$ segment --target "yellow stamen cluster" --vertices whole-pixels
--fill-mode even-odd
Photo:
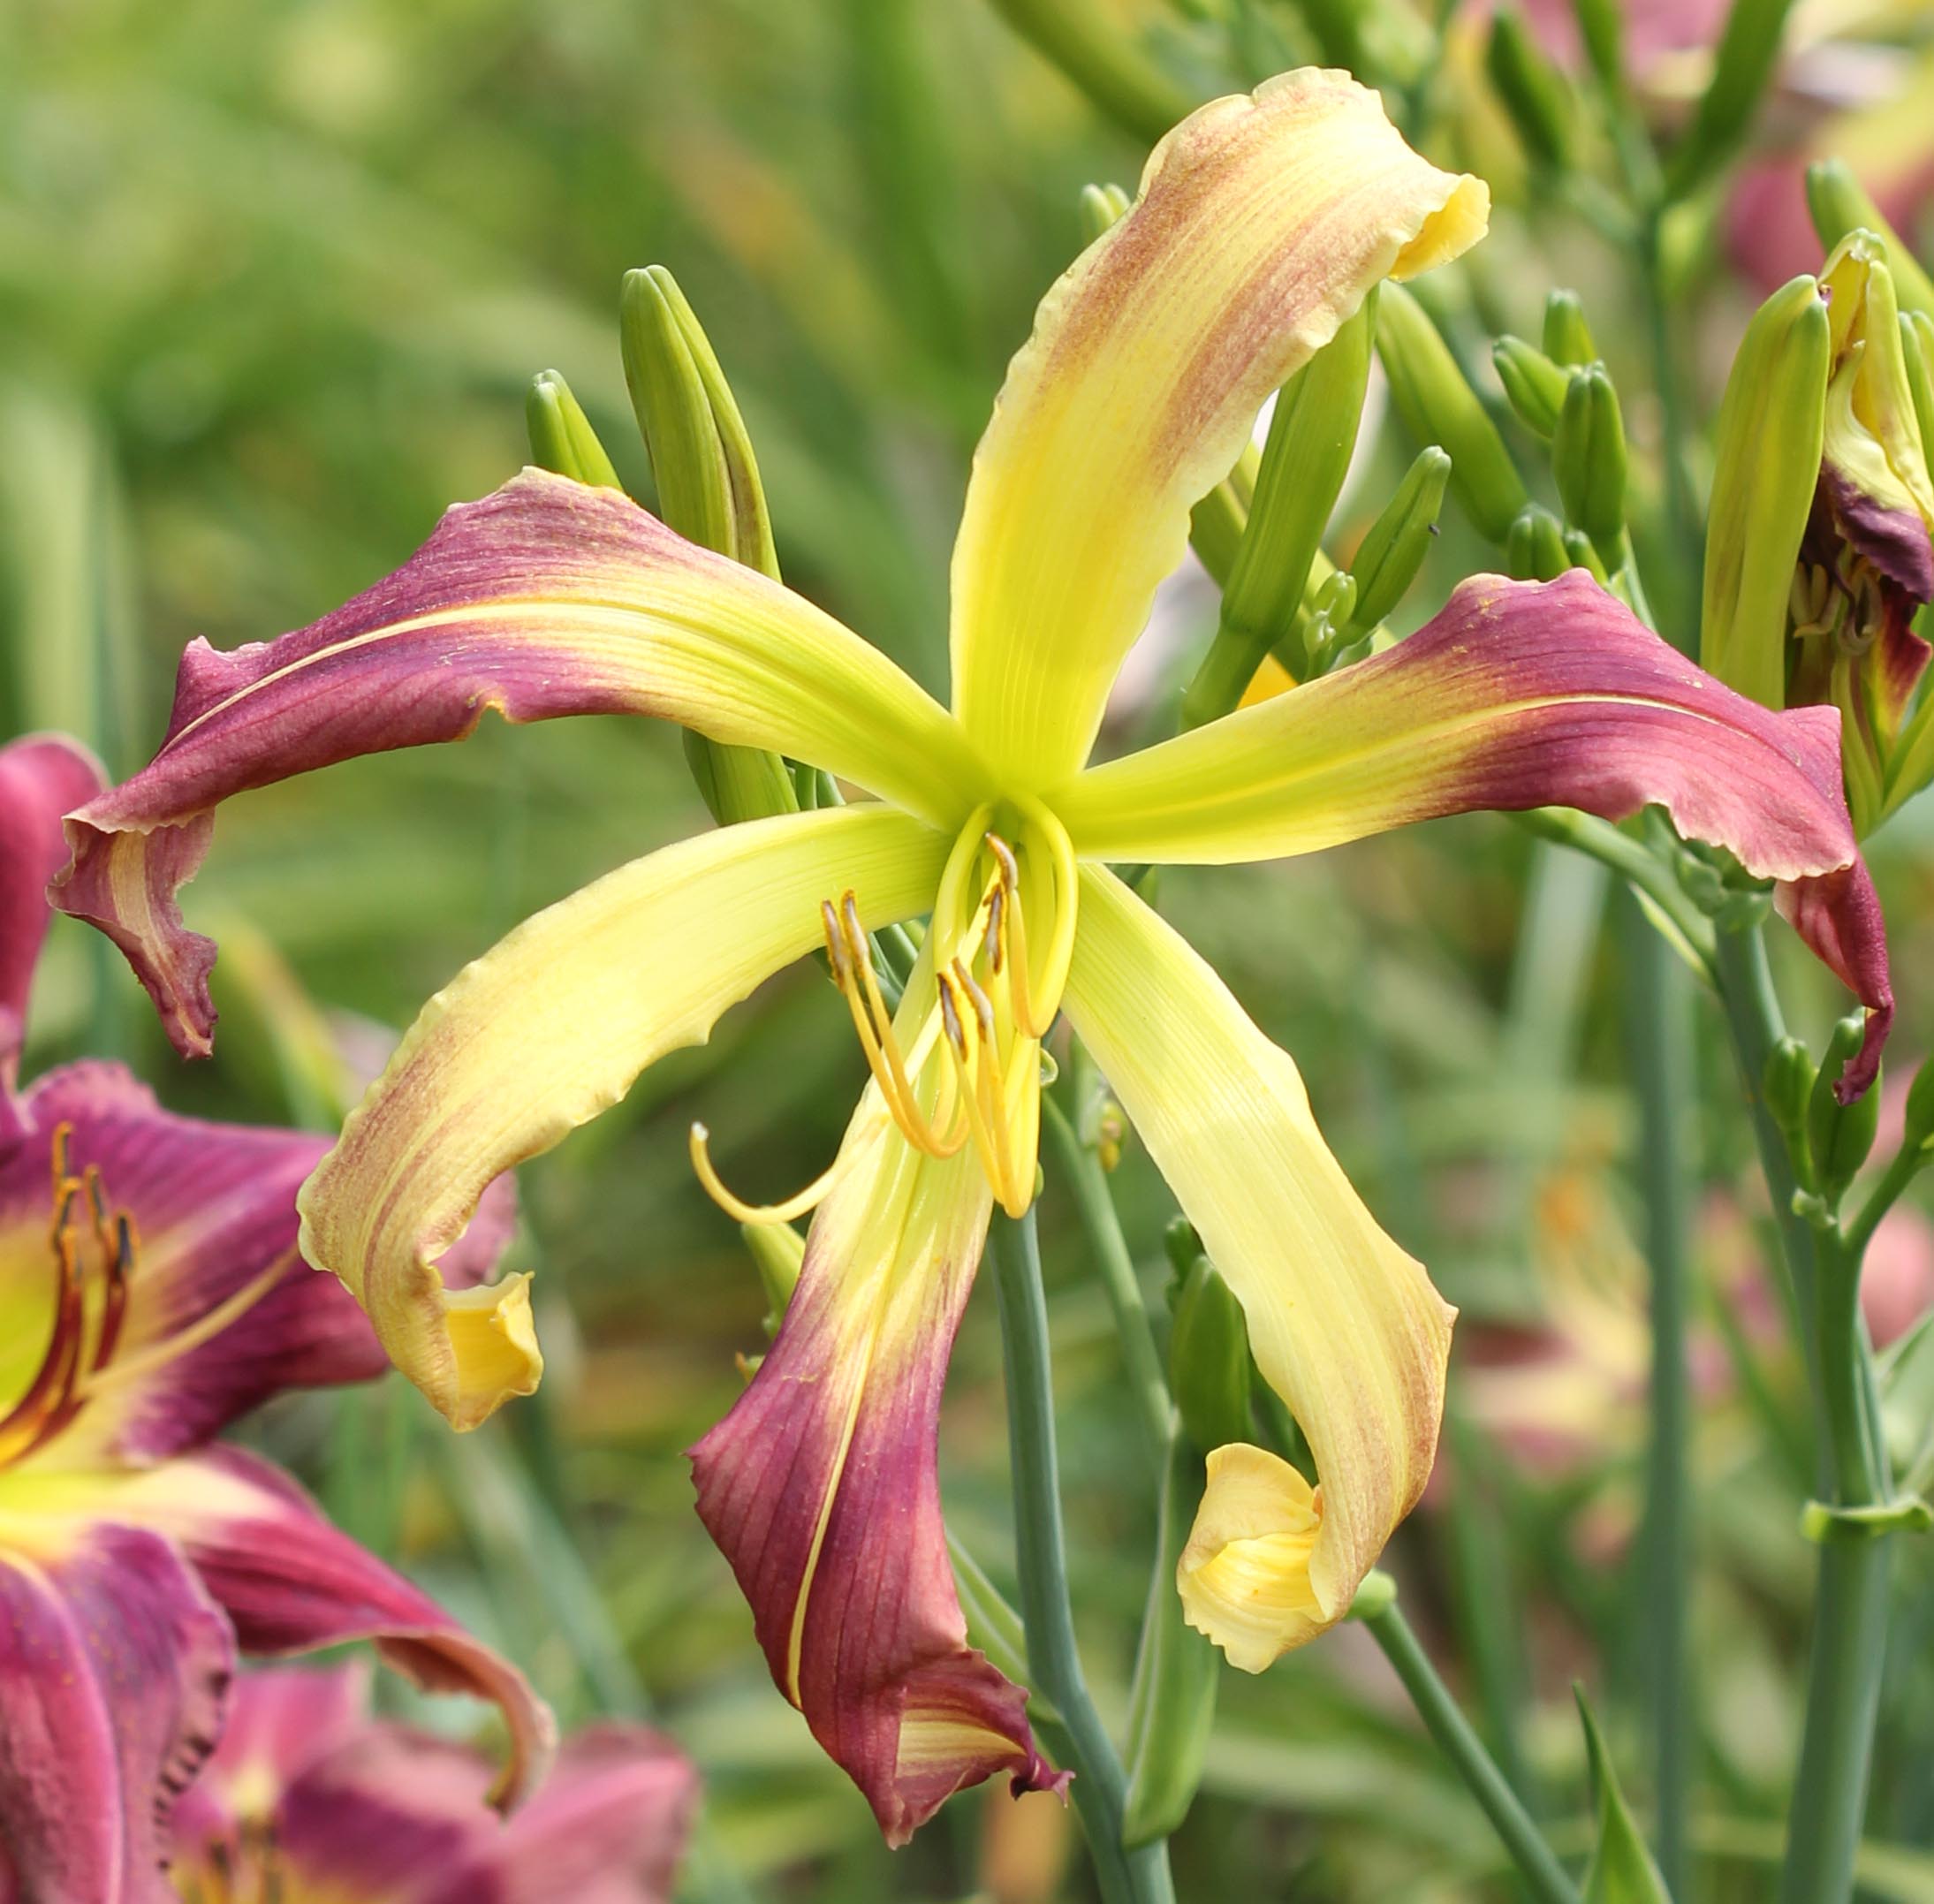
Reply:
[[[952,1157],[971,1142],[996,1199],[1013,1217],[1024,1213],[1034,1195],[1043,1056],[1039,1043],[1053,1022],[1073,953],[1076,868],[1066,831],[1043,810],[1028,814],[1024,842],[1040,852],[1042,870],[1035,904],[1047,904],[1053,925],[1039,969],[1030,960],[1021,860],[1005,839],[988,827],[990,808],[975,815],[946,870],[931,927],[934,1001],[910,1044],[902,1040],[883,993],[854,892],[821,905],[829,971],[846,1001],[881,1101],[897,1129],[915,1149],[936,1159]],[[842,1173],[842,1161],[782,1204],[752,1205],[737,1197],[721,1181],[709,1159],[708,1131],[694,1124],[690,1146],[694,1170],[713,1200],[741,1223],[787,1223],[821,1202]],[[949,1058],[929,1083],[925,1073],[942,1043]]]

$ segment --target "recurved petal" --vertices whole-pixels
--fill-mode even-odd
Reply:
[[[1377,95],[1342,73],[1307,69],[1202,108],[1170,133],[1150,155],[1135,208],[1086,251],[1043,301],[1031,338],[1014,359],[976,456],[952,564],[952,653],[955,709],[1007,785],[1035,789],[1061,781],[1086,759],[1115,670],[1146,620],[1156,586],[1182,558],[1191,506],[1228,473],[1264,399],[1327,341],[1382,277],[1412,276],[1460,254],[1483,233],[1489,197],[1481,181],[1444,174],[1414,154],[1388,123]]]
[[[89,1904],[157,1904],[172,1895],[162,1873],[170,1809],[216,1741],[235,1651],[227,1621],[170,1543],[151,1531],[84,1521],[19,1518],[0,1507],[0,1882],[22,1900],[89,1900]]]
[[[894,922],[931,905],[949,841],[890,807],[859,805],[739,824],[671,846],[626,866],[526,922],[431,1000],[301,1195],[302,1248],[311,1263],[336,1272],[366,1309],[391,1356],[457,1427],[474,1426],[511,1394],[531,1392],[542,1371],[523,1276],[458,1295],[446,1288],[437,1261],[462,1233],[482,1191],[498,1172],[549,1148],[619,1098],[640,1072],[672,1048],[704,1041],[720,1014],[823,937],[819,904],[851,890],[869,922]]]
[[[1293,1062],[1258,1031],[1211,968],[1111,873],[1082,869],[1081,922],[1064,1005],[1244,1311],[1258,1368],[1294,1415],[1312,1450],[1322,1499],[1316,1529],[1301,1528],[1297,1549],[1272,1554],[1278,1605],[1267,1644],[1191,1599],[1191,1616],[1248,1670],[1322,1632],[1346,1612],[1356,1587],[1422,1489],[1435,1455],[1452,1317],[1421,1266],[1381,1232],[1323,1142]]]
[[[1665,808],[1682,837],[1729,849],[1750,873],[1794,889],[1783,905],[1810,946],[1869,1006],[1869,1040],[1844,1083],[1855,1096],[1871,1080],[1892,1009],[1885,939],[1842,793],[1839,714],[1827,707],[1772,712],[1735,694],[1674,651],[1581,570],[1544,584],[1480,575],[1460,585],[1443,611],[1412,637],[1384,653],[1178,739],[1087,772],[1050,799],[1084,858],[1221,863],[1307,853],[1416,821],[1466,811],[1565,805],[1619,821],[1652,804]]]
[[[968,1645],[945,1545],[936,1470],[938,1407],[947,1360],[982,1245],[991,1198],[971,1150],[939,1163],[914,1151],[891,1125],[870,1088],[846,1141],[847,1169],[810,1228],[800,1280],[772,1348],[733,1410],[692,1450],[700,1515],[739,1578],[776,1682],[867,1798],[889,1843],[902,1844],[952,1793],[1005,1771],[1018,1789],[1058,1784],[1035,1748],[1022,1693]]]
[[[450,510],[426,546],[404,567],[330,616],[275,641],[220,654],[198,641],[183,656],[168,734],[154,761],[129,781],[91,801],[68,823],[74,862],[56,884],[55,904],[99,926],[125,951],[181,1051],[207,1052],[215,1019],[206,987],[215,946],[184,926],[174,895],[205,857],[216,806],[229,796],[359,755],[465,737],[489,708],[515,723],[586,712],[633,711],[676,720],[723,742],[777,750],[827,769],[934,821],[954,823],[979,799],[983,774],[955,722],[881,653],[780,584],[685,541],[620,494],[530,469],[487,498]]]
[[[97,794],[106,781],[92,755],[62,735],[28,735],[0,748],[0,1146],[17,1134],[13,1093],[32,980],[50,915],[45,888],[67,859],[61,815]]]
[[[1214,1449],[1207,1456],[1205,1491],[1177,1568],[1177,1584],[1189,1624],[1220,1645],[1232,1664],[1247,1672],[1258,1673],[1328,1623],[1311,1588],[1309,1568],[1324,1520],[1321,1496],[1294,1466],[1265,1450],[1239,1442]]]
[[[550,1712],[517,1668],[470,1635],[434,1601],[331,1525],[307,1495],[277,1468],[242,1449],[224,1446],[101,1482],[102,1511],[115,1520],[155,1530],[175,1542],[227,1615],[242,1652],[280,1657],[358,1641],[373,1641],[383,1657],[429,1692],[462,1692],[492,1701],[501,1708],[510,1740],[510,1752],[491,1798],[505,1809],[520,1802],[542,1778],[555,1746],[555,1727]]]

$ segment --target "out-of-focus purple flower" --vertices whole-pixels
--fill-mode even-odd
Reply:
[[[100,770],[81,749],[59,737],[32,737],[0,749],[0,1895],[30,1903],[141,1904],[163,1893],[167,1814],[220,1735],[237,1652],[284,1654],[366,1637],[424,1686],[477,1692],[501,1703],[513,1740],[501,1796],[520,1794],[549,1752],[550,1718],[521,1677],[409,1583],[338,1532],[287,1476],[257,1456],[209,1444],[229,1422],[283,1388],[370,1377],[384,1361],[364,1317],[337,1283],[306,1268],[296,1251],[295,1190],[327,1146],[318,1135],[209,1124],[171,1115],[119,1065],[82,1061],[16,1088],[28,992],[48,921],[44,885],[66,856],[59,816],[100,790]]]
[[[468,1747],[368,1714],[368,1673],[353,1663],[325,1669],[273,1668],[238,1680],[220,1745],[176,1809],[171,1831],[174,1885],[193,1904],[207,1899],[328,1900],[332,1904],[655,1904],[669,1899],[698,1793],[695,1769],[667,1739],[639,1725],[598,1724],[567,1739],[548,1779],[507,1822],[488,1802],[492,1770],[483,1756]]]

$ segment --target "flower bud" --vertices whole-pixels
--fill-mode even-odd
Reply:
[[[527,391],[527,421],[534,460],[538,467],[592,487],[622,489],[616,472],[584,413],[559,373],[548,369],[535,375]]]
[[[1266,653],[1294,631],[1320,542],[1349,467],[1366,392],[1377,299],[1376,292],[1278,393],[1242,536],[1223,593],[1220,623],[1215,641],[1183,699],[1183,724],[1191,728],[1218,717],[1235,707]]]
[[[1185,1430],[1195,1446],[1203,1451],[1247,1437],[1250,1432],[1250,1355],[1245,1319],[1239,1303],[1206,1255],[1197,1255],[1187,1271],[1171,1286],[1170,1384]]]
[[[1863,229],[1882,239],[1892,268],[1900,308],[1934,317],[1934,281],[1915,259],[1912,249],[1900,239],[1846,163],[1836,157],[1810,165],[1806,175],[1806,194],[1810,215],[1824,249],[1831,251],[1852,232]]]
[[[1433,543],[1452,467],[1451,457],[1433,444],[1420,451],[1390,500],[1363,537],[1349,572],[1356,582],[1356,599],[1348,620],[1352,633],[1360,636],[1375,629],[1397,606],[1415,577]]]
[[[775,1223],[752,1224],[741,1224],[740,1232],[753,1258],[767,1298],[768,1309],[762,1325],[768,1339],[775,1338],[800,1276],[806,1246],[804,1238],[789,1224]]]
[[[1627,467],[1625,434],[1616,391],[1601,364],[1573,371],[1552,440],[1552,470],[1569,522],[1585,531],[1608,565],[1618,565],[1625,529],[1625,497]]]
[[[1904,1149],[1925,1150],[1934,1146],[1934,1059],[1922,1065],[1910,1086],[1906,1098],[1902,1146]]]
[[[1505,572],[1517,580],[1551,581],[1566,573],[1572,565],[1560,523],[1542,504],[1528,502],[1511,525],[1505,542]]]
[[[1580,368],[1600,357],[1583,313],[1581,301],[1575,292],[1560,288],[1547,293],[1542,334],[1543,352],[1559,367]]]
[[[1847,1064],[1860,1049],[1864,1036],[1864,1016],[1856,1013],[1838,1021],[1829,1037],[1826,1051],[1809,1098],[1806,1117],[1808,1146],[1813,1163],[1816,1188],[1830,1208],[1836,1205],[1866,1159],[1877,1134],[1881,1093],[1872,1089],[1850,1104],[1841,1104],[1833,1088]]]
[[[1762,1080],[1762,1091],[1768,1116],[1783,1136],[1801,1186],[1811,1189],[1814,1180],[1806,1134],[1809,1106],[1819,1074],[1802,1040],[1788,1035],[1779,1041],[1768,1054]]]
[[[1609,586],[1608,572],[1589,536],[1581,530],[1566,527],[1563,533],[1563,542],[1572,566],[1586,569],[1602,587]]]
[[[1692,125],[1671,156],[1665,181],[1667,196],[1674,201],[1686,197],[1721,169],[1743,138],[1779,56],[1783,27],[1793,0],[1734,0],[1716,50],[1711,77],[1695,110]]]
[[[1488,540],[1501,545],[1529,497],[1500,435],[1456,363],[1448,345],[1414,297],[1399,285],[1387,284],[1381,289],[1376,342],[1389,380],[1392,401],[1408,429],[1424,444],[1441,446],[1452,459],[1450,480],[1468,515]]]
[[[1572,123],[1576,108],[1560,75],[1531,39],[1520,16],[1502,7],[1493,14],[1486,54],[1486,72],[1527,155],[1536,166],[1562,171],[1569,164],[1572,148]]]
[[[1082,226],[1088,240],[1091,243],[1101,237],[1126,214],[1132,202],[1130,196],[1119,184],[1089,184],[1083,188],[1080,201]]]
[[[652,464],[661,520],[687,539],[777,579],[777,563],[756,461],[740,413],[705,333],[669,271],[655,266],[626,273],[621,292],[621,345],[627,386]],[[688,730],[685,737],[687,762],[709,810],[723,823],[798,810],[798,792],[783,759],[762,750],[722,746]]]
[[[1701,665],[1741,694],[1773,709],[1785,706],[1786,613],[1789,591],[1818,484],[1826,387],[1832,356],[1832,327],[1816,280],[1801,276],[1764,301],[1748,326],[1725,389],[1717,429],[1715,475],[1708,522],[1700,654]]]
[[[1500,337],[1493,345],[1493,360],[1507,398],[1519,419],[1536,434],[1548,441],[1553,436],[1568,383],[1565,370],[1535,346],[1510,335]]]

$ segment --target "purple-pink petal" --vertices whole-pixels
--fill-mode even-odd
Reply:
[[[903,1844],[952,1793],[1005,1771],[1017,1791],[1064,1784],[1038,1755],[1025,1716],[1026,1696],[969,1646],[945,1545],[937,1474],[937,1415],[946,1364],[979,1255],[989,1203],[977,1180],[967,1191],[967,1218],[929,1212],[929,1232],[900,1209],[880,1226],[897,1257],[877,1280],[846,1252],[868,1228],[850,1205],[871,1194],[864,1165],[835,1189],[810,1232],[800,1282],[772,1349],[729,1415],[691,1451],[700,1514],[746,1593],[775,1681],[803,1713],[820,1744],[861,1787],[890,1844]]]
[[[29,1904],[153,1904],[173,1896],[162,1873],[170,1809],[216,1742],[234,1657],[228,1624],[171,1544],[150,1532],[111,1525],[68,1526],[32,1549],[0,1545],[0,1868],[11,1862],[12,1893]]]
[[[68,858],[60,817],[100,793],[105,779],[91,755],[62,736],[37,734],[0,747],[0,1146],[17,1134],[13,1095],[33,976],[51,914],[44,889]]]

